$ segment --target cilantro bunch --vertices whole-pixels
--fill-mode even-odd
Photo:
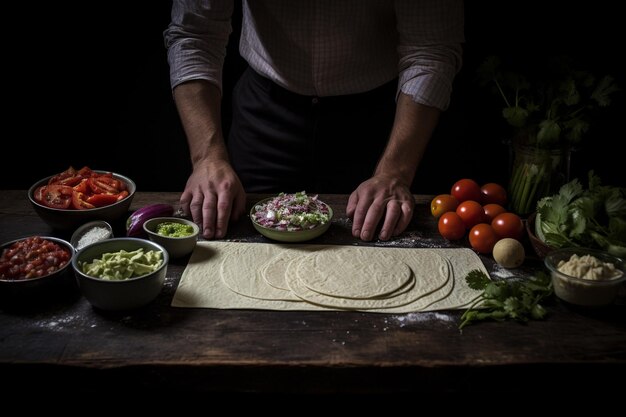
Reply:
[[[601,249],[619,257],[626,257],[626,189],[607,185],[601,185],[600,178],[590,171],[588,189],[584,189],[582,184],[576,179],[562,186],[558,194],[542,198],[537,205],[537,216],[535,222],[535,233],[537,237],[547,244],[554,247],[587,247]]]
[[[589,127],[592,112],[599,108],[608,106],[611,102],[611,94],[619,90],[612,77],[608,75],[598,78],[588,71],[574,69],[563,56],[556,59],[547,66],[542,62],[537,74],[527,74],[503,69],[502,61],[497,57],[489,56],[478,69],[479,82],[484,85],[493,83],[496,93],[501,96],[505,104],[502,113],[505,120],[512,126],[519,129],[518,138],[522,138],[527,144],[546,149],[554,148],[564,144],[571,145],[579,143]]]
[[[511,320],[526,322],[532,319],[543,319],[548,312],[538,303],[552,294],[552,285],[550,276],[543,272],[526,280],[520,281],[505,280],[493,281],[483,272],[479,270],[471,270],[465,279],[472,289],[483,290],[481,295],[464,313],[461,317],[460,329],[476,321],[492,319],[498,321]]]

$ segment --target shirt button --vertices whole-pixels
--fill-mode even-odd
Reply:
[[[313,97],[312,100],[312,104],[315,105],[319,103],[319,99],[317,97]]]

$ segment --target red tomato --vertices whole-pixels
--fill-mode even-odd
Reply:
[[[85,166],[79,170],[77,174],[83,177],[84,178],[88,178],[94,175],[94,173],[89,167]]]
[[[487,204],[483,206],[484,211],[488,222],[491,223],[496,216],[502,213],[503,213],[507,212],[506,208],[499,204],[491,203],[492,204]]]
[[[108,194],[102,193],[100,194],[95,194],[87,198],[86,202],[96,207],[101,207],[113,204],[118,201],[118,194]]]
[[[469,200],[477,201],[481,201],[481,195],[480,186],[474,180],[470,179],[461,179],[452,186],[451,193],[460,203]]]
[[[76,185],[73,187],[75,191],[79,192],[84,193],[84,194],[89,192],[88,181],[88,179],[87,178],[83,178],[80,183]]]
[[[519,216],[511,212],[507,212],[497,215],[492,221],[491,225],[499,238],[512,238],[518,240],[522,238],[524,231],[524,224]]]
[[[119,184],[120,182],[112,178],[107,177],[103,176],[98,176],[96,177],[90,177],[88,181],[88,185],[95,194],[105,193],[116,194],[120,192]]]
[[[481,200],[482,204],[492,204],[490,203],[498,204],[502,206],[506,206],[507,202],[507,194],[505,188],[500,185],[496,183],[488,183],[483,185],[480,189],[481,193]]]
[[[49,179],[48,184],[57,184],[61,181],[66,180],[66,179],[75,177],[77,173],[75,169],[71,166],[68,169],[58,174],[53,176]],[[66,184],[60,184],[63,185],[68,185]]]
[[[484,222],[485,213],[483,207],[477,202],[472,200],[468,200],[459,204],[455,212],[460,216],[464,223],[467,230],[471,229],[476,224]]]
[[[82,192],[74,191],[72,197],[72,207],[77,210],[92,209],[96,206],[88,201],[88,197],[83,193]]]
[[[129,196],[129,193],[126,189],[118,194],[117,195],[117,201],[121,201],[122,200],[128,196]]]
[[[439,218],[443,214],[450,211],[455,211],[459,204],[455,197],[449,194],[440,194],[434,198],[431,202],[431,213],[435,218]]]
[[[72,197],[73,188],[68,186],[60,185],[52,184],[54,185],[47,185],[42,191],[42,196],[43,204],[49,207],[59,209],[67,209],[70,205]]]
[[[439,219],[438,226],[439,233],[446,239],[451,240],[458,240],[464,237],[465,233],[465,226],[460,216],[455,212],[452,211],[444,213]]]
[[[487,254],[492,252],[493,248],[499,239],[491,225],[484,223],[475,225],[470,231],[469,236],[470,245],[473,246],[471,247],[480,253]]]
[[[46,205],[44,199],[44,195],[43,193],[46,187],[47,186],[40,186],[35,190],[33,194],[33,199],[34,197],[35,201],[41,204]]]

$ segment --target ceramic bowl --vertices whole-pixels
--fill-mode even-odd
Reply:
[[[526,230],[532,247],[534,251],[540,259],[544,259],[549,253],[557,249],[557,248],[548,245],[538,238],[535,232],[535,221],[537,213],[533,212],[528,218],[526,222]]]
[[[34,199],[34,193],[40,186],[46,185],[52,176],[47,177],[36,182],[30,188],[27,195],[30,202],[37,215],[47,224],[54,229],[62,231],[70,231],[89,221],[96,220],[101,220],[109,222],[114,222],[122,218],[126,218],[130,205],[134,197],[136,190],[136,185],[130,178],[113,172],[113,177],[126,183],[129,196],[113,204],[107,206],[85,210],[61,209],[50,208],[39,203]],[[93,170],[94,172],[103,173],[107,173],[108,171]]]
[[[46,300],[58,294],[67,291],[75,291],[76,287],[71,270],[71,260],[66,265],[52,273],[41,277],[27,279],[13,280],[0,278],[0,302],[3,306],[9,304],[13,306],[17,306],[22,303],[26,304]],[[75,256],[75,251],[72,245],[65,240],[54,237],[46,236],[42,236],[43,239],[54,242],[68,252],[71,258]],[[0,254],[15,243],[26,238],[26,237],[3,243],[0,247]]]
[[[273,199],[275,197],[271,197],[258,201],[251,209],[249,215],[255,229],[264,236],[275,241],[295,243],[302,242],[314,239],[325,233],[329,228],[331,224],[333,216],[333,211],[331,207],[324,203],[328,208],[329,214],[329,218],[327,222],[310,229],[299,230],[295,231],[279,230],[273,228],[262,226],[255,221],[253,216],[257,209],[257,206],[262,205]]]
[[[190,254],[196,246],[199,234],[199,227],[193,222],[184,218],[170,217],[157,217],[144,222],[143,227],[150,240],[163,246],[168,251],[170,258],[179,258]],[[179,237],[165,236],[157,233],[157,227],[163,223],[178,223],[190,227],[193,232],[187,236]]]
[[[102,240],[87,246],[77,253],[72,260],[72,266],[81,292],[93,306],[103,310],[127,310],[141,307],[151,302],[160,294],[165,280],[169,258],[166,249],[154,242],[143,239],[125,237]],[[99,258],[105,253],[117,252],[121,250],[132,251],[142,248],[146,251],[153,250],[163,252],[163,261],[159,268],[153,272],[137,277],[124,280],[109,280],[93,277],[84,273],[80,267],[83,262],[90,262]]]

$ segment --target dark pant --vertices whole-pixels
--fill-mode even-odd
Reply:
[[[392,81],[369,92],[351,95],[327,97],[304,96],[290,92],[248,68],[236,85],[233,94],[233,113],[228,145],[231,161],[247,192],[268,193],[305,191],[309,193],[351,193],[362,182],[371,176],[389,136],[395,112],[395,94],[397,81]]]

